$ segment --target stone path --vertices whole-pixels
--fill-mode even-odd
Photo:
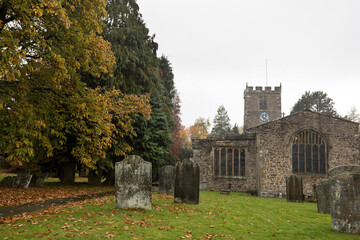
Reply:
[[[95,198],[97,198],[110,195],[114,195],[114,191],[108,191],[110,192],[105,192],[93,194],[77,196],[77,197],[64,198],[45,200],[47,201],[42,202],[26,204],[14,206],[0,207],[0,218],[12,216],[19,214],[21,214],[27,212],[31,212],[40,210],[45,209],[52,206],[63,205],[70,202],[74,202],[84,200]]]

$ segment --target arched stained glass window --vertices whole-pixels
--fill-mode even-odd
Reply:
[[[327,169],[327,149],[325,140],[318,132],[311,130],[304,130],[296,135],[293,139],[292,144],[292,173],[316,173],[325,174]]]

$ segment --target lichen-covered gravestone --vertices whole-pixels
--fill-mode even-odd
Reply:
[[[131,155],[122,161],[115,164],[115,208],[120,208],[124,209],[129,208],[151,210],[152,200],[151,190],[152,184],[152,163],[145,161],[140,157],[135,155]]]
[[[321,182],[315,185],[315,191],[317,202],[318,213],[326,214],[330,214],[330,183],[329,179],[322,179]]]
[[[341,167],[337,167],[329,171],[329,176],[331,171],[330,186],[331,212],[332,226],[333,230],[341,232],[352,233],[360,233],[360,166],[343,166]]]
[[[175,178],[174,201],[177,202],[181,202],[197,204],[199,203],[199,196],[200,174],[200,169],[198,164],[191,159],[186,159],[181,162],[176,164],[175,171]]]
[[[174,193],[175,175],[175,167],[171,165],[167,165],[162,167],[161,166],[159,173],[159,185],[158,192],[162,194],[172,194]]]
[[[296,175],[290,175],[290,176],[286,178],[286,187],[287,197],[287,201],[296,202],[302,202],[304,201],[303,188],[302,182],[302,178]]]

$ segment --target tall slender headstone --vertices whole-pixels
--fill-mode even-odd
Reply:
[[[115,208],[120,208],[124,209],[129,208],[141,209],[150,210],[152,205],[152,197],[151,193],[152,181],[152,163],[145,161],[140,157],[135,155],[131,155],[122,161],[115,164]]]
[[[318,213],[326,214],[330,214],[330,183],[329,179],[322,179],[321,182],[315,185],[315,194],[317,202]]]
[[[296,175],[291,175],[286,178],[286,187],[287,197],[287,201],[296,202],[302,202],[304,201],[303,188],[302,182],[302,178]]]
[[[346,167],[342,166],[331,171],[330,186],[331,212],[332,228],[336,231],[350,233],[360,233],[360,166],[348,166]]]
[[[198,164],[191,159],[186,159],[181,162],[176,164],[175,171],[175,178],[174,201],[177,202],[181,202],[197,204],[199,203],[199,196],[200,174],[200,169]]]
[[[162,167],[161,166],[159,173],[159,185],[158,192],[162,194],[172,194],[174,193],[175,177],[175,167],[171,165],[167,165]]]

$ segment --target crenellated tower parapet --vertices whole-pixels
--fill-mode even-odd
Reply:
[[[244,92],[244,129],[252,128],[264,123],[281,118],[282,113],[281,110],[281,83],[280,86],[276,86],[273,88],[269,86],[261,87],[263,86],[258,86],[254,87],[246,85]]]

